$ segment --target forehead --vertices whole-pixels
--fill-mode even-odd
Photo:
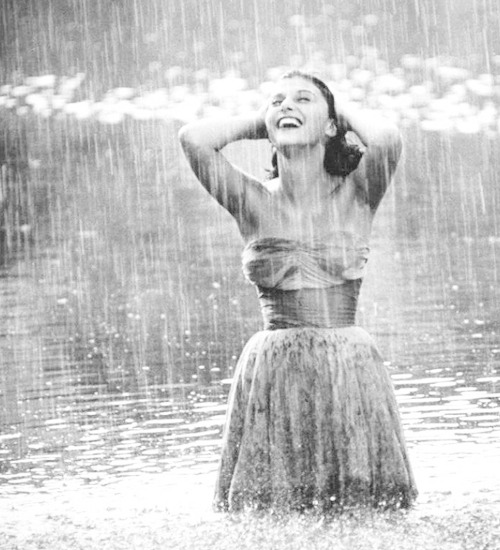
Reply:
[[[315,84],[307,79],[297,76],[298,77],[284,78],[277,82],[272,90],[271,95],[275,95],[285,93],[305,91],[318,96],[322,96],[321,92],[315,85]]]

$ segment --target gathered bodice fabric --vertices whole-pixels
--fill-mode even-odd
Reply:
[[[328,243],[317,242],[309,243],[283,238],[264,238],[252,241],[245,248],[242,256],[243,270],[247,279],[256,286],[266,329],[289,328],[305,326],[332,328],[354,324],[360,286],[368,256],[369,248],[360,238],[350,232],[337,232]]]
[[[365,266],[368,258],[369,248],[363,240],[352,233],[339,231],[332,237],[328,243],[316,242],[311,244],[296,240],[281,238],[263,238],[252,241],[246,245],[242,257],[244,275],[253,283],[259,287],[283,290],[296,290],[310,288],[325,288],[343,284],[347,281],[361,279],[364,274]]]

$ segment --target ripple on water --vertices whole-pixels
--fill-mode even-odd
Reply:
[[[230,222],[216,217],[185,177],[185,168],[178,165],[178,149],[166,127],[152,124],[118,125],[95,133],[91,123],[55,132],[49,148],[38,134],[36,173],[41,182],[52,181],[54,194],[69,210],[53,218],[28,258],[22,253],[0,275],[0,351],[6,368],[1,370],[0,494],[40,487],[47,490],[63,478],[83,484],[113,483],[149,472],[191,471],[213,472],[217,465],[225,413],[228,382],[243,342],[258,325],[258,310],[246,306],[247,289],[239,278],[239,245]],[[452,463],[457,479],[465,479],[461,467],[478,457],[477,484],[488,487],[488,469],[500,454],[500,390],[497,306],[500,296],[491,238],[496,232],[497,203],[496,161],[493,155],[475,154],[485,146],[479,137],[454,143],[418,134],[405,168],[406,182],[399,182],[381,213],[373,246],[375,267],[367,277],[362,306],[367,325],[388,358],[412,458],[424,489],[427,479],[449,479],[447,467]],[[193,206],[189,222],[165,212],[184,212],[186,203]],[[157,174],[163,172],[171,185],[158,187]],[[107,185],[97,194],[94,182],[106,178]],[[69,162],[55,165],[52,159],[56,152]],[[476,202],[482,195],[492,197],[492,201]],[[76,140],[87,133],[98,137]],[[462,205],[459,217],[453,203]],[[451,173],[443,173],[443,159]]]

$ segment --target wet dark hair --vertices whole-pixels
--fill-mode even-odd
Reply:
[[[281,79],[299,77],[310,81],[320,90],[327,103],[329,116],[334,122],[337,128],[337,134],[327,140],[325,147],[324,168],[331,176],[346,176],[357,168],[363,153],[357,145],[347,143],[345,135],[346,131],[338,126],[338,120],[335,105],[335,100],[333,94],[325,83],[320,79],[308,73],[298,70],[294,70],[288,72],[281,76]],[[271,179],[278,177],[278,167],[277,152],[274,151],[272,157],[272,169],[268,171],[268,178]]]

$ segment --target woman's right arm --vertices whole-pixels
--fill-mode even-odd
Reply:
[[[179,131],[179,138],[185,154],[194,172],[201,183],[210,194],[240,222],[248,223],[253,210],[252,205],[257,204],[260,198],[267,193],[266,188],[255,178],[238,169],[230,163],[220,151],[227,145],[232,142],[244,139],[261,139],[267,137],[264,120],[260,113],[248,115],[214,119],[205,119],[187,124]]]

